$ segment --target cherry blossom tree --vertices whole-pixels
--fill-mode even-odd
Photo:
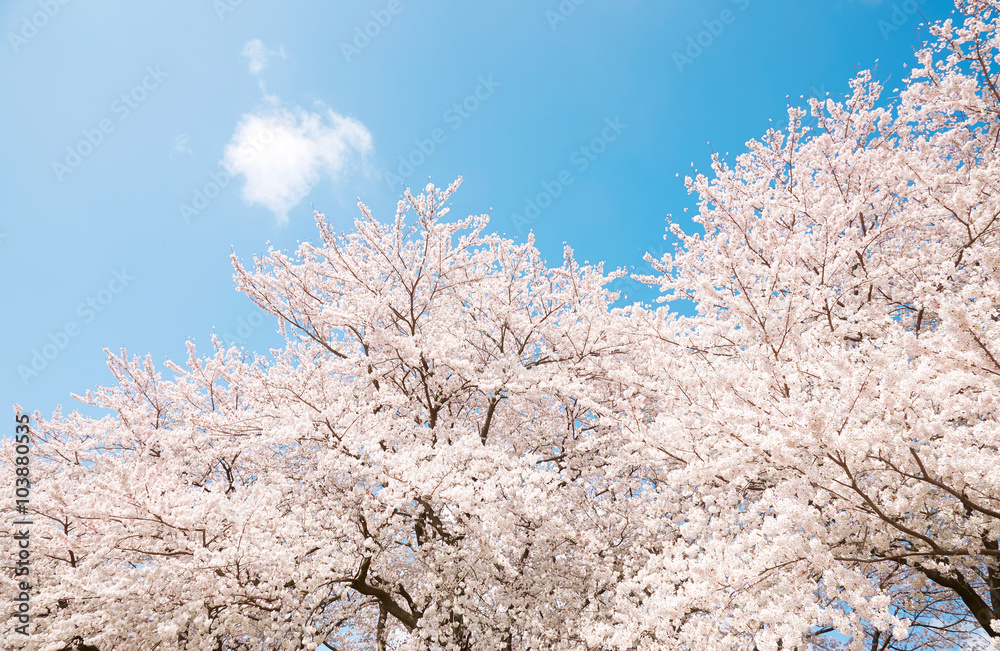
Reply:
[[[674,529],[658,554],[620,588],[616,608],[634,623],[627,641],[712,649],[951,649],[971,636],[1000,638],[1000,171],[999,2],[958,2],[963,18],[933,26],[934,42],[922,49],[902,88],[888,98],[869,72],[858,75],[845,102],[812,99],[808,112],[792,107],[786,131],[771,130],[730,165],[715,156],[711,174],[687,180],[699,200],[699,234],[672,227],[680,243],[676,252],[657,261],[664,298],[690,300],[698,313],[682,318],[663,310],[646,313],[644,327],[658,348],[660,375],[645,378],[662,403],[650,444],[675,463],[665,481],[678,494],[667,518]]]
[[[352,234],[338,234],[317,214],[321,244],[303,243],[294,257],[275,250],[247,265],[234,258],[237,286],[279,321],[287,345],[267,359],[220,346],[202,355],[190,344],[186,365],[166,364],[173,377],[164,378],[148,358],[108,355],[117,384],[81,398],[110,414],[101,420],[58,413],[36,425],[33,473],[34,540],[32,645],[59,650],[76,636],[99,649],[313,649],[477,649],[582,648],[594,622],[617,625],[612,604],[619,579],[648,560],[659,519],[637,498],[650,480],[637,436],[656,405],[637,386],[629,359],[636,344],[606,285],[621,274],[578,264],[567,247],[562,266],[548,268],[531,242],[520,244],[485,233],[486,216],[444,222],[450,192],[429,186],[421,196],[406,195],[392,224],[379,224],[365,206]],[[6,624],[2,646],[22,642]]]
[[[249,265],[233,258],[237,287],[276,319],[286,344],[266,357],[214,344],[161,374],[148,359],[108,354],[117,383],[81,398],[109,415],[98,419],[58,412],[36,424],[32,467],[34,648],[54,651],[78,641],[100,649],[426,649],[722,650],[945,649],[1000,638],[1000,427],[1000,0],[957,0],[961,19],[930,26],[932,38],[899,89],[889,92],[863,72],[844,101],[814,99],[729,163],[715,156],[710,175],[687,179],[699,201],[697,234],[672,226],[678,250],[650,261],[664,301],[690,301],[692,315],[638,305],[620,309],[608,285],[624,274],[577,262],[567,247],[562,265],[549,268],[533,245],[488,234],[486,216],[446,222],[446,204],[456,185],[405,196],[392,223],[380,224],[364,206],[351,234],[339,234],[317,213],[318,238],[292,255],[273,250]],[[20,644],[11,619],[0,634],[0,645]]]

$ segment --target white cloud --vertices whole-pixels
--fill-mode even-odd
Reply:
[[[288,211],[300,202],[324,176],[336,181],[349,161],[357,154],[366,155],[372,150],[372,135],[362,123],[327,109],[324,115],[309,112],[297,106],[281,106],[276,97],[271,96],[267,107],[260,111],[243,115],[225,152],[222,163],[230,174],[245,176],[242,198],[248,203],[263,205],[275,213],[281,223],[287,222]]]
[[[249,59],[249,69],[252,74],[256,75],[263,71],[267,66],[272,55],[277,55],[284,59],[285,55],[283,46],[276,51],[268,49],[260,39],[255,39],[246,43],[241,53],[243,56]]]
[[[241,194],[247,203],[263,205],[275,213],[281,223],[287,222],[289,210],[299,203],[323,177],[337,181],[348,162],[358,155],[364,158],[372,149],[372,137],[366,127],[358,121],[324,108],[321,113],[310,112],[267,92],[264,81],[260,75],[274,55],[285,58],[284,47],[270,51],[260,39],[254,39],[245,44],[241,54],[249,60],[249,71],[256,76],[265,101],[265,108],[242,116],[224,153],[222,164],[232,176],[241,175],[246,179]]]

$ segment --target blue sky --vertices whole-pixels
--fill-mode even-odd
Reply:
[[[404,186],[444,185],[463,175],[452,214],[490,213],[492,229],[521,239],[534,230],[539,248],[556,265],[566,241],[581,259],[644,269],[643,251],[661,251],[667,214],[684,224],[683,209],[694,205],[681,183],[693,164],[705,171],[712,151],[736,153],[770,126],[784,126],[786,106],[811,93],[842,95],[855,71],[873,67],[891,90],[924,37],[920,22],[947,17],[954,7],[947,0],[707,0],[703,1],[497,0],[479,2],[194,0],[142,3],[106,0],[8,0],[0,6],[0,197],[0,247],[5,309],[0,396],[31,411],[80,406],[69,396],[111,381],[102,348],[183,361],[189,339],[207,350],[212,332],[259,352],[280,344],[273,323],[233,288],[230,252],[246,260],[272,246],[288,250],[315,236],[313,206],[342,229],[351,229],[359,197],[382,219],[390,219]]]

